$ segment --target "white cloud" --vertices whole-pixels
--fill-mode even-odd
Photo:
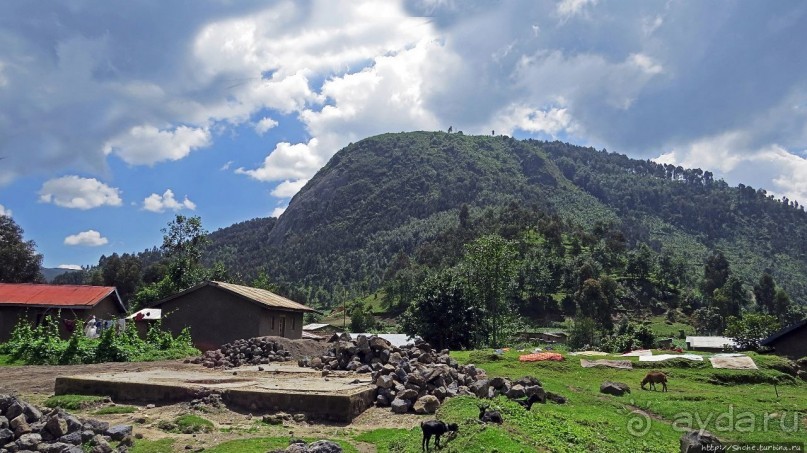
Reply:
[[[628,61],[640,68],[641,70],[650,75],[654,75],[659,74],[663,72],[663,67],[659,64],[655,62],[652,58],[646,55],[639,53],[634,53],[629,56]]]
[[[742,183],[757,188],[765,188],[769,193],[781,196],[785,196],[792,200],[797,200],[802,204],[807,204],[807,158],[799,156],[776,144],[757,147],[753,144],[751,135],[746,131],[730,131],[713,137],[709,137],[683,145],[654,159],[658,162],[679,165],[689,168],[699,168],[716,172],[717,177],[722,177],[733,185]]]
[[[325,162],[317,155],[318,140],[315,138],[306,143],[291,144],[287,142],[278,143],[275,148],[265,159],[261,167],[251,170],[239,168],[234,171],[239,174],[244,174],[260,181],[274,181],[286,179],[296,179],[307,178],[314,174]]]
[[[0,205],[0,216],[5,216],[12,217],[12,212],[10,209],[6,209],[1,203]]]
[[[81,232],[74,235],[67,236],[64,240],[64,245],[77,246],[88,246],[92,247],[99,246],[109,243],[107,237],[102,237],[99,232],[91,229],[87,231]]]
[[[308,181],[308,179],[299,179],[294,181],[286,180],[279,184],[272,190],[271,195],[280,198],[289,198],[295,195]]]
[[[61,264],[56,267],[60,269],[76,270],[80,270],[83,268],[79,265],[73,264]]]
[[[274,209],[270,215],[270,217],[278,218],[279,217],[284,213],[287,207],[278,207]]]
[[[599,0],[561,0],[557,5],[556,11],[561,18],[566,19],[572,16],[583,13],[586,7],[590,5],[593,6],[597,4]]]
[[[107,205],[112,206],[120,206],[122,202],[119,189],[111,187],[93,178],[83,178],[76,176],[66,176],[60,178],[52,179],[44,183],[39,192],[39,201],[46,203],[52,203],[60,207],[73,208],[85,210]]]
[[[220,167],[220,171],[225,171],[229,170],[229,169],[234,162],[235,161],[229,161]]]
[[[567,109],[554,107],[543,110],[534,109],[524,105],[513,105],[508,107],[503,111],[495,116],[493,126],[493,130],[500,134],[511,135],[514,129],[518,129],[533,133],[542,133],[555,137],[562,133],[570,134],[574,132],[575,126]]]
[[[161,213],[167,210],[171,210],[178,211],[183,209],[194,210],[196,209],[196,204],[189,200],[187,195],[181,203],[176,200],[172,189],[168,189],[161,195],[154,193],[144,199],[143,205],[143,209],[152,212]]]
[[[259,135],[263,135],[269,130],[277,126],[278,122],[269,117],[265,117],[258,121],[255,125],[254,129]]]
[[[104,146],[104,153],[117,155],[126,162],[133,165],[150,165],[167,160],[179,160],[187,156],[193,150],[211,145],[211,136],[209,131],[205,129],[180,126],[172,130],[161,130],[152,126],[146,125],[144,126],[137,126],[107,142]]]

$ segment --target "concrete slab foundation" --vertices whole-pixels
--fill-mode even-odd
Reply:
[[[256,366],[227,371],[205,370],[185,371],[156,370],[59,377],[55,381],[55,395],[82,394],[109,396],[116,402],[174,403],[196,399],[218,392],[227,406],[257,414],[281,411],[294,414],[303,412],[308,418],[341,422],[349,422],[373,404],[377,387],[371,383],[369,375],[342,374],[323,376],[316,370],[286,366],[265,366],[265,371],[258,371]]]

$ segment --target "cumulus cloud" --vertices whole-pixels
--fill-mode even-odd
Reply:
[[[278,207],[274,209],[270,215],[270,217],[278,218],[279,217],[285,212],[286,208],[287,207]]]
[[[67,236],[64,240],[64,245],[77,246],[88,246],[92,247],[104,245],[108,243],[108,239],[106,237],[102,237],[99,232],[91,229],[90,230]]]
[[[207,129],[181,126],[171,130],[161,130],[152,126],[135,126],[125,133],[118,136],[108,142],[104,146],[105,155],[113,153],[129,164],[138,165],[150,165],[167,160],[179,160],[187,156],[192,150],[211,145],[211,139],[210,133]]]
[[[73,264],[61,264],[56,267],[60,269],[75,270],[80,270],[83,268],[79,265]]]
[[[196,209],[196,204],[189,200],[186,195],[182,202],[178,202],[175,198],[173,191],[168,189],[161,195],[153,193],[143,200],[143,209],[152,212],[161,213],[167,210],[179,211],[183,209],[194,210]]]
[[[380,2],[316,0],[305,4],[297,2],[212,2],[192,7],[179,3],[155,6],[145,2],[130,2],[124,9],[101,2],[68,7],[55,4],[44,8],[31,2],[13,7],[0,2],[0,17],[40,17],[39,21],[10,20],[0,40],[0,136],[5,137],[0,146],[0,186],[34,172],[107,172],[110,155],[133,165],[150,165],[182,159],[200,149],[214,145],[219,136],[245,125],[264,135],[279,116],[307,134],[272,144],[263,162],[236,172],[263,181],[297,181],[310,178],[341,146],[376,133],[417,129],[444,130],[450,125],[467,133],[489,133],[491,129],[563,137],[574,136],[576,144],[602,146],[637,157],[650,157],[674,150],[677,158],[703,156],[696,166],[715,165],[735,174],[753,156],[797,155],[807,141],[807,60],[800,58],[807,35],[802,24],[806,9],[797,2],[739,2],[712,8],[700,2],[598,2],[594,0],[529,1],[496,3],[418,0]],[[745,146],[723,150],[721,160],[687,149],[715,142],[733,131],[744,131]],[[797,184],[792,177],[765,184]]]
[[[295,195],[308,181],[308,179],[299,179],[294,181],[288,180],[284,181],[276,186],[271,192],[271,195],[280,198],[289,198]]]
[[[318,139],[312,139],[307,143],[291,144],[287,142],[278,143],[270,154],[264,160],[262,166],[251,170],[239,168],[234,171],[239,174],[244,174],[259,181],[276,181],[291,178],[297,179],[310,177],[325,163],[317,153]]]
[[[743,184],[758,188],[765,188],[768,193],[807,203],[807,159],[790,152],[777,144],[755,147],[752,136],[747,131],[732,131],[695,141],[672,150],[657,157],[655,161],[690,167],[698,167],[711,170],[731,184]]]
[[[39,192],[39,202],[52,203],[61,207],[85,210],[95,208],[106,205],[111,206],[120,206],[122,202],[119,189],[107,185],[93,178],[83,178],[76,176],[67,176],[46,181]]]
[[[1,204],[0,205],[0,216],[3,216],[12,217],[12,212],[11,210],[6,208]]]
[[[269,130],[277,126],[278,122],[268,117],[264,117],[256,123],[254,128],[256,132],[260,135],[265,134]]]

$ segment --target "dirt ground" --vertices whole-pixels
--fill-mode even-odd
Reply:
[[[249,414],[230,410],[226,408],[212,408],[192,409],[188,403],[163,405],[159,401],[130,404],[138,409],[132,414],[106,415],[92,414],[98,407],[72,412],[79,416],[95,418],[113,423],[133,424],[135,435],[142,435],[145,439],[154,440],[168,437],[176,439],[174,446],[176,451],[191,451],[214,446],[225,441],[250,437],[284,437],[343,438],[365,431],[381,428],[398,428],[409,429],[419,425],[420,421],[434,417],[410,414],[393,415],[388,408],[370,408],[348,424],[285,421],[282,425],[270,425],[261,422],[261,414]],[[207,369],[199,365],[183,363],[183,359],[167,361],[59,366],[0,366],[0,393],[15,394],[32,403],[40,405],[53,394],[56,377],[72,375],[163,369],[177,371],[198,371]],[[187,413],[192,413],[212,421],[217,428],[210,433],[184,434],[168,433],[157,428],[159,421],[171,421],[178,416]],[[354,443],[361,453],[376,452],[375,447],[368,444]]]

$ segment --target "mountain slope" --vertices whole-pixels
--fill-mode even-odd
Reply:
[[[720,247],[745,282],[752,285],[765,269],[771,269],[778,282],[798,301],[807,295],[807,213],[792,202],[781,202],[749,187],[731,188],[707,172],[630,159],[621,155],[556,142],[520,141],[504,136],[468,136],[435,132],[414,132],[374,136],[344,148],[304,186],[278,220],[258,219],[214,232],[207,260],[217,260],[249,277],[262,267],[273,280],[295,289],[310,303],[328,303],[348,295],[378,288],[390,263],[399,252],[410,254],[422,245],[456,228],[461,207],[466,206],[474,218],[508,211],[510,206],[528,206],[538,212],[558,216],[568,223],[588,231],[597,224],[612,224],[621,229],[630,243],[645,242],[657,249],[673,249],[686,257],[690,273],[697,273],[709,251]]]

